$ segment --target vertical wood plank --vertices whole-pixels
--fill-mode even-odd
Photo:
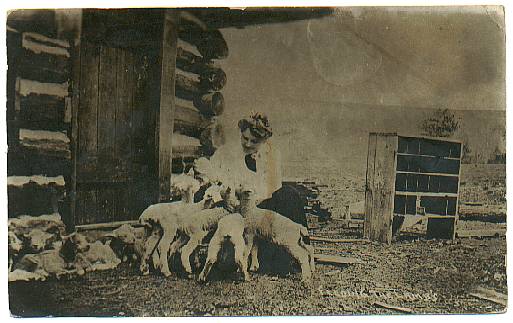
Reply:
[[[75,226],[79,221],[77,217],[78,210],[80,209],[77,203],[77,171],[78,149],[78,141],[79,127],[78,112],[80,105],[80,91],[81,69],[81,41],[80,32],[78,32],[76,38],[72,40],[71,47],[71,76],[72,74],[71,85],[72,90],[71,97],[71,134],[70,138],[72,163],[71,168],[71,176],[69,192],[70,200],[70,217],[69,221],[70,225],[69,230],[74,232]]]
[[[373,208],[373,196],[375,164],[376,152],[376,148],[377,134],[371,133],[369,136],[368,146],[367,165],[366,174],[365,197],[365,209],[364,232],[364,238],[370,239],[371,235],[371,223],[374,215]]]
[[[387,243],[391,243],[392,233],[393,205],[395,186],[395,176],[397,141],[397,136],[385,134],[377,134],[376,139],[373,166],[373,173],[372,180],[368,181],[369,186],[366,191],[366,227],[365,233],[369,239]],[[367,191],[370,191],[368,196]]]
[[[124,170],[128,171],[131,159],[131,150],[132,124],[131,126],[133,99],[133,63],[130,59],[129,53],[123,49],[117,49],[116,74],[116,110],[115,133],[115,152],[117,157],[124,161]]]
[[[156,131],[158,134],[158,155],[159,165],[158,169],[159,187],[159,201],[170,200],[172,149],[172,140],[175,104],[174,100],[175,96],[175,78],[176,62],[177,40],[177,12],[168,10],[164,12],[163,29],[163,33],[161,45],[161,50],[159,59],[160,63],[160,101],[156,126]]]
[[[81,70],[84,71],[81,75],[80,86],[80,107],[78,111],[79,129],[79,135],[78,160],[85,158],[97,156],[97,124],[98,102],[98,75],[99,71],[98,67],[99,59],[98,46],[88,42],[82,42]]]
[[[99,85],[98,93],[99,98],[98,105],[98,140],[97,144],[98,148],[98,154],[101,163],[98,167],[107,168],[109,172],[115,172],[117,168],[112,163],[115,159],[114,149],[115,145],[115,140],[116,100],[116,52],[114,48],[103,46],[100,48],[99,65]]]
[[[397,142],[397,136],[385,135],[379,137],[377,141],[375,173],[375,184],[374,182],[375,191],[380,193],[374,195],[374,207],[376,211],[376,222],[375,231],[377,240],[382,242],[391,243],[392,235],[393,207],[393,200],[395,188],[395,165]]]

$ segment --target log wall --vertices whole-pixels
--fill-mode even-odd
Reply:
[[[8,17],[7,36],[8,68],[7,86],[8,174],[8,217],[23,215],[36,216],[59,212],[69,230],[73,225],[69,212],[69,190],[71,171],[70,127],[71,117],[71,95],[70,91],[71,73],[71,45],[68,40],[55,38],[54,13],[50,10],[30,10],[16,12]]]

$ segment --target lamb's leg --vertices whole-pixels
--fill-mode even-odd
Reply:
[[[222,242],[222,237],[219,236],[214,234],[209,244],[208,249],[207,258],[204,267],[202,271],[199,275],[198,280],[201,282],[205,282],[208,275],[214,264],[216,263],[219,251],[220,251]]]
[[[250,250],[251,262],[251,266],[250,264],[249,270],[254,272],[258,271],[259,267],[258,254],[258,244],[253,241],[253,243]]]
[[[312,273],[315,272],[315,268],[314,253],[314,249],[312,245],[306,244],[303,247],[305,248],[308,254],[310,262],[310,268]]]
[[[169,228],[164,229],[164,234],[157,247],[160,254],[160,259],[161,271],[165,277],[169,277],[171,274],[169,267],[168,260],[168,256],[171,244],[175,237],[177,229],[174,226],[173,228],[169,227]]]
[[[154,254],[155,249],[160,239],[160,234],[159,230],[155,229],[153,229],[150,236],[146,239],[145,247],[140,266],[140,270],[143,275],[148,275],[149,271],[148,262],[150,255]],[[159,266],[159,262],[155,262],[155,258],[153,258],[154,262],[154,266]]]
[[[192,269],[190,263],[190,256],[208,233],[209,232],[203,231],[195,233],[190,237],[190,238],[188,243],[182,248],[181,253],[181,259],[182,265],[187,273],[190,275],[188,276],[192,275]]]
[[[311,278],[311,274],[309,256],[307,251],[303,248],[296,242],[297,243],[287,245],[285,247],[290,253],[299,263],[301,267],[302,275],[302,281],[309,281]]]
[[[245,255],[247,254],[246,249],[246,245],[245,243],[242,235],[239,236],[233,236],[232,235],[231,240],[234,246],[235,260],[236,263],[239,268],[240,271],[243,275],[243,279],[246,281],[252,280],[247,270],[247,263],[248,257]]]

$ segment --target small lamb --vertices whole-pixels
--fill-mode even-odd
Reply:
[[[138,221],[142,224],[153,228],[157,227],[161,230],[162,236],[154,229],[151,236],[147,240],[143,257],[141,261],[141,271],[144,275],[149,273],[147,262],[149,258],[156,250],[160,256],[157,260],[154,256],[154,266],[161,268],[161,272],[166,276],[172,275],[169,269],[168,260],[169,255],[177,251],[180,246],[181,240],[178,239],[172,244],[179,228],[184,227],[183,219],[204,209],[208,209],[214,206],[214,204],[222,200],[220,192],[221,188],[219,186],[213,185],[206,190],[203,200],[194,204],[187,200],[183,202],[161,203],[149,206],[143,213]]]
[[[194,179],[192,171],[187,174],[178,175],[173,185],[173,189],[178,190],[183,200],[167,203],[160,203],[152,205],[143,211],[138,222],[146,228],[146,240],[143,254],[141,258],[140,270],[143,275],[149,274],[149,268],[148,263],[150,256],[153,256],[153,263],[154,267],[163,267],[161,260],[163,257],[158,255],[157,246],[161,240],[164,232],[162,221],[171,214],[179,211],[184,205],[193,205],[194,195],[200,188],[200,183]],[[203,207],[197,204],[199,209]]]
[[[86,272],[82,269],[75,268],[75,262],[77,259],[77,254],[82,250],[83,246],[74,233],[70,235],[63,237],[62,243],[55,249],[47,250],[37,254],[25,254],[13,267],[14,271],[9,276],[9,280],[24,280],[34,278],[38,278],[44,280],[49,277],[55,277],[58,279],[63,276],[77,273],[80,275]]]
[[[255,236],[269,241],[285,248],[299,263],[301,267],[303,281],[307,281],[311,279],[312,273],[315,269],[313,247],[303,241],[308,238],[308,230],[303,226],[273,211],[257,208],[255,204],[254,193],[250,190],[243,190],[240,194],[240,214],[245,218],[245,232],[247,243],[247,250],[251,254],[252,268],[258,268],[258,248],[254,241]]]
[[[206,281],[209,273],[213,266],[217,261],[219,252],[223,244],[229,241],[233,244],[235,253],[235,261],[239,270],[243,274],[243,278],[246,282],[250,280],[250,276],[247,270],[247,258],[246,245],[243,237],[245,224],[242,216],[236,212],[231,214],[227,215],[219,220],[217,229],[209,243],[208,248],[207,260],[203,269],[198,278],[200,282]]]

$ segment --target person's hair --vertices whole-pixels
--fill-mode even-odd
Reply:
[[[272,136],[272,129],[270,126],[267,116],[261,113],[255,112],[257,113],[252,113],[249,117],[241,119],[238,123],[238,126],[241,132],[245,131],[246,129],[250,129],[251,134],[257,138],[265,140]]]

